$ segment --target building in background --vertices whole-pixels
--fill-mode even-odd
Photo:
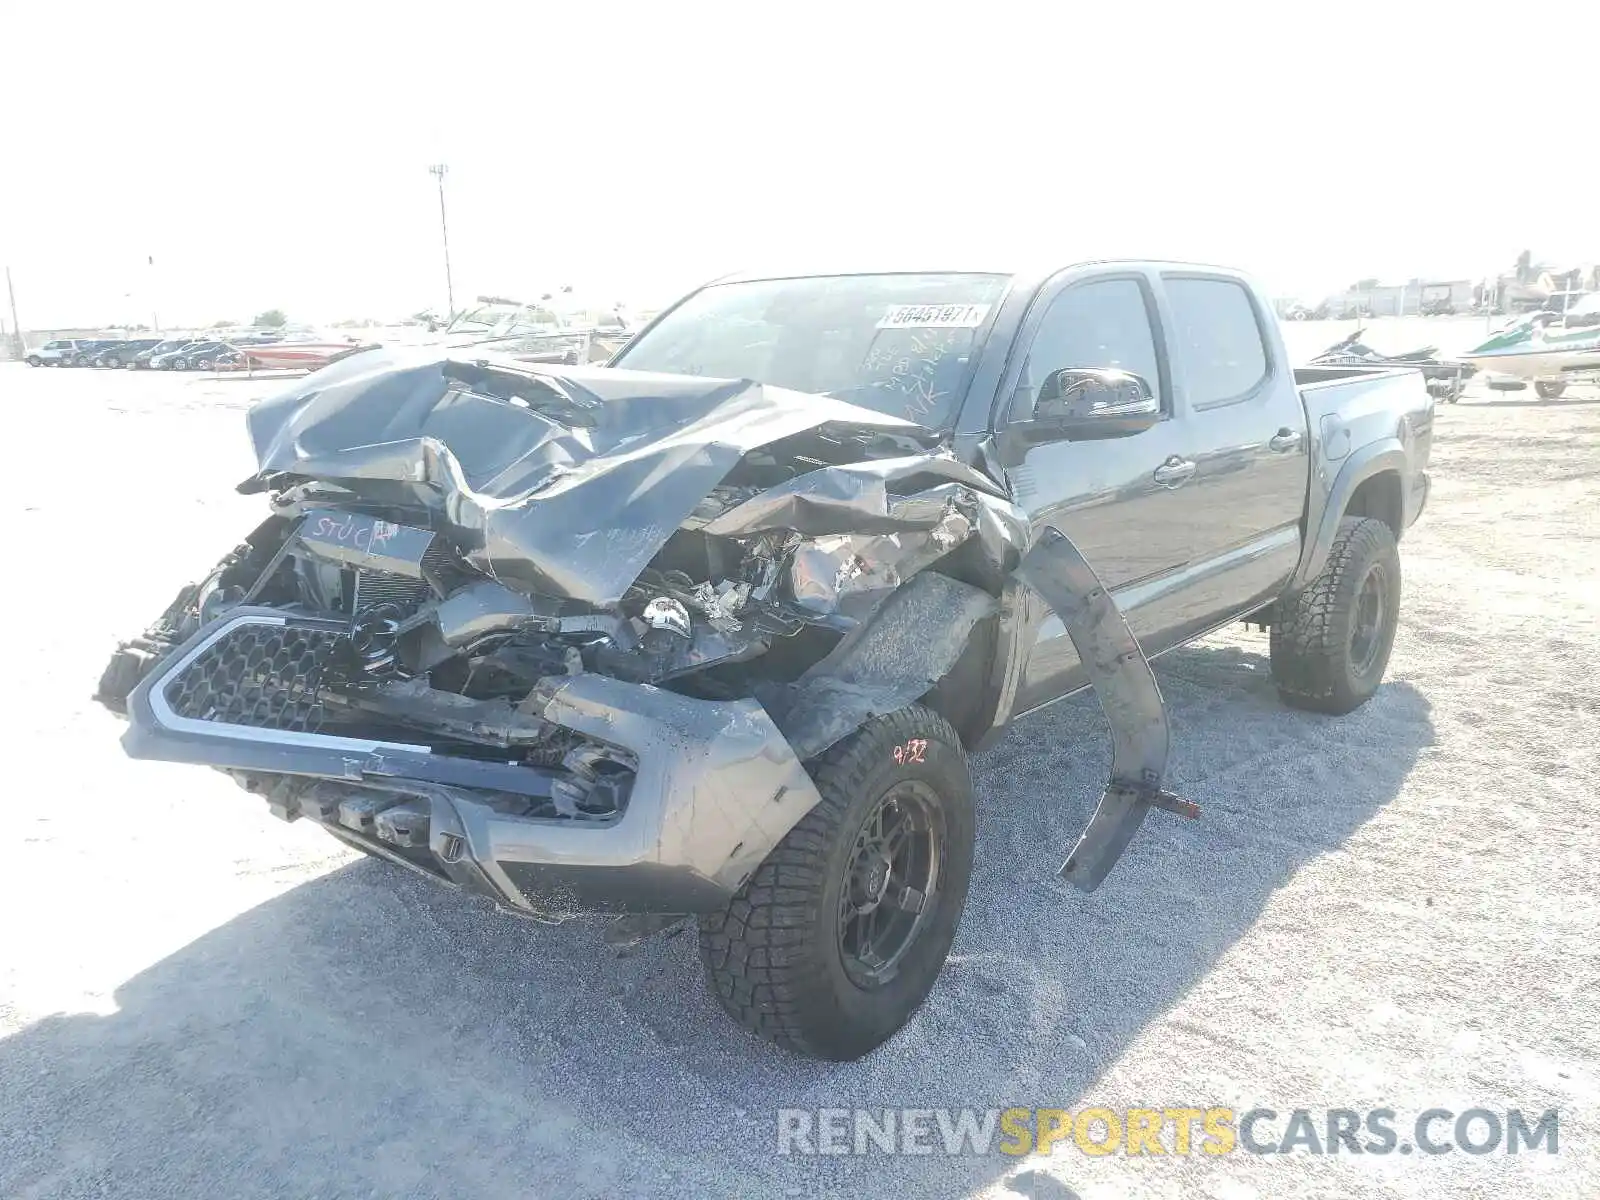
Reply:
[[[1328,297],[1325,302],[1331,317],[1426,315],[1440,315],[1468,311],[1474,303],[1476,284],[1470,279],[1442,280],[1426,280],[1418,278],[1397,284],[1385,284],[1375,280],[1363,280],[1342,292]]]

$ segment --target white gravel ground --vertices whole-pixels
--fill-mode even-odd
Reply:
[[[1369,707],[1340,720],[1286,711],[1270,687],[1263,636],[1241,631],[1168,656],[1157,670],[1174,717],[1176,786],[1206,809],[1199,823],[1154,817],[1108,884],[1088,898],[1061,890],[1052,878],[1100,785],[1107,749],[1092,698],[1030,717],[977,763],[983,800],[976,878],[954,955],[930,1002],[898,1038],[863,1062],[838,1067],[793,1059],[733,1028],[705,994],[690,935],[608,949],[594,924],[533,928],[344,850],[305,822],[284,827],[219,774],[124,760],[115,721],[87,700],[107,653],[257,520],[258,501],[230,494],[250,469],[240,413],[260,383],[0,367],[10,437],[0,487],[12,685],[0,700],[11,769],[0,854],[0,1197],[684,1196],[1069,1197],[1592,1197],[1600,1193],[1600,951],[1595,948],[1600,841],[1592,815],[1599,741],[1600,393],[1549,404],[1479,393],[1440,411],[1430,509],[1404,545],[1405,611],[1388,682]],[[775,1112],[792,1107],[1089,1106],[1396,1109],[1402,1138],[1425,1108],[1560,1109],[1560,1154],[1093,1157],[1065,1145],[1050,1157],[778,1157]],[[1296,328],[1297,349],[1333,340]]]

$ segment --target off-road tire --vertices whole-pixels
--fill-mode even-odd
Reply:
[[[834,1061],[853,1061],[874,1049],[898,1031],[923,1003],[946,958],[964,908],[971,873],[974,831],[973,785],[965,750],[951,726],[931,710],[915,704],[873,720],[807,765],[822,799],[770,853],[725,911],[699,918],[699,946],[712,990],[726,1011],[745,1028],[801,1054]],[[928,786],[944,822],[939,884],[929,899],[925,922],[907,948],[894,977],[867,991],[848,976],[839,939],[840,899],[857,834],[882,797],[907,778]]]
[[[1565,392],[1567,385],[1565,381],[1540,381],[1534,383],[1535,391],[1540,399],[1551,400],[1560,398]]]
[[[25,360],[30,367],[36,368],[43,365],[43,360],[36,355],[29,355]]]
[[[1374,518],[1346,517],[1341,521],[1324,570],[1299,593],[1279,600],[1270,635],[1271,666],[1279,695],[1289,706],[1329,714],[1346,714],[1366,702],[1381,683],[1393,645],[1401,594],[1401,569],[1395,536],[1387,524]],[[1373,571],[1381,572],[1386,591],[1375,655],[1363,670],[1351,652],[1361,590]]]

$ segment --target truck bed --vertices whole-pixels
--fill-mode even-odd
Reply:
[[[1425,400],[1425,384],[1418,371],[1402,368],[1372,368],[1353,366],[1295,368],[1294,377],[1306,411],[1309,428],[1325,462],[1336,463],[1351,452],[1352,447],[1365,446],[1387,439],[1399,439],[1400,446],[1415,438],[1423,452],[1423,463],[1431,430],[1432,400]],[[1396,415],[1420,410],[1426,416],[1411,424]]]
[[[1293,371],[1294,380],[1303,392],[1309,388],[1316,388],[1355,378],[1370,379],[1388,376],[1408,376],[1410,372],[1419,368],[1397,366],[1364,366],[1356,365],[1320,366],[1296,367]]]

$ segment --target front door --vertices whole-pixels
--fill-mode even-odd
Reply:
[[[1029,416],[1039,383],[1054,369],[1118,367],[1142,376],[1162,401],[1164,418],[1145,431],[1125,438],[1035,445],[1009,474],[1014,496],[1028,514],[1035,532],[1052,525],[1070,537],[1118,600],[1148,654],[1166,648],[1175,623],[1165,582],[1180,573],[1191,555],[1183,515],[1195,466],[1183,422],[1174,419],[1171,383],[1153,316],[1155,305],[1149,281],[1140,274],[1094,277],[1065,284],[1048,300],[1024,338],[1029,349],[1014,387],[1011,420]],[[1024,711],[1087,684],[1075,650],[1060,621],[1029,591],[1030,616],[1043,617],[1037,643],[1027,658],[1017,698],[1017,711]]]

